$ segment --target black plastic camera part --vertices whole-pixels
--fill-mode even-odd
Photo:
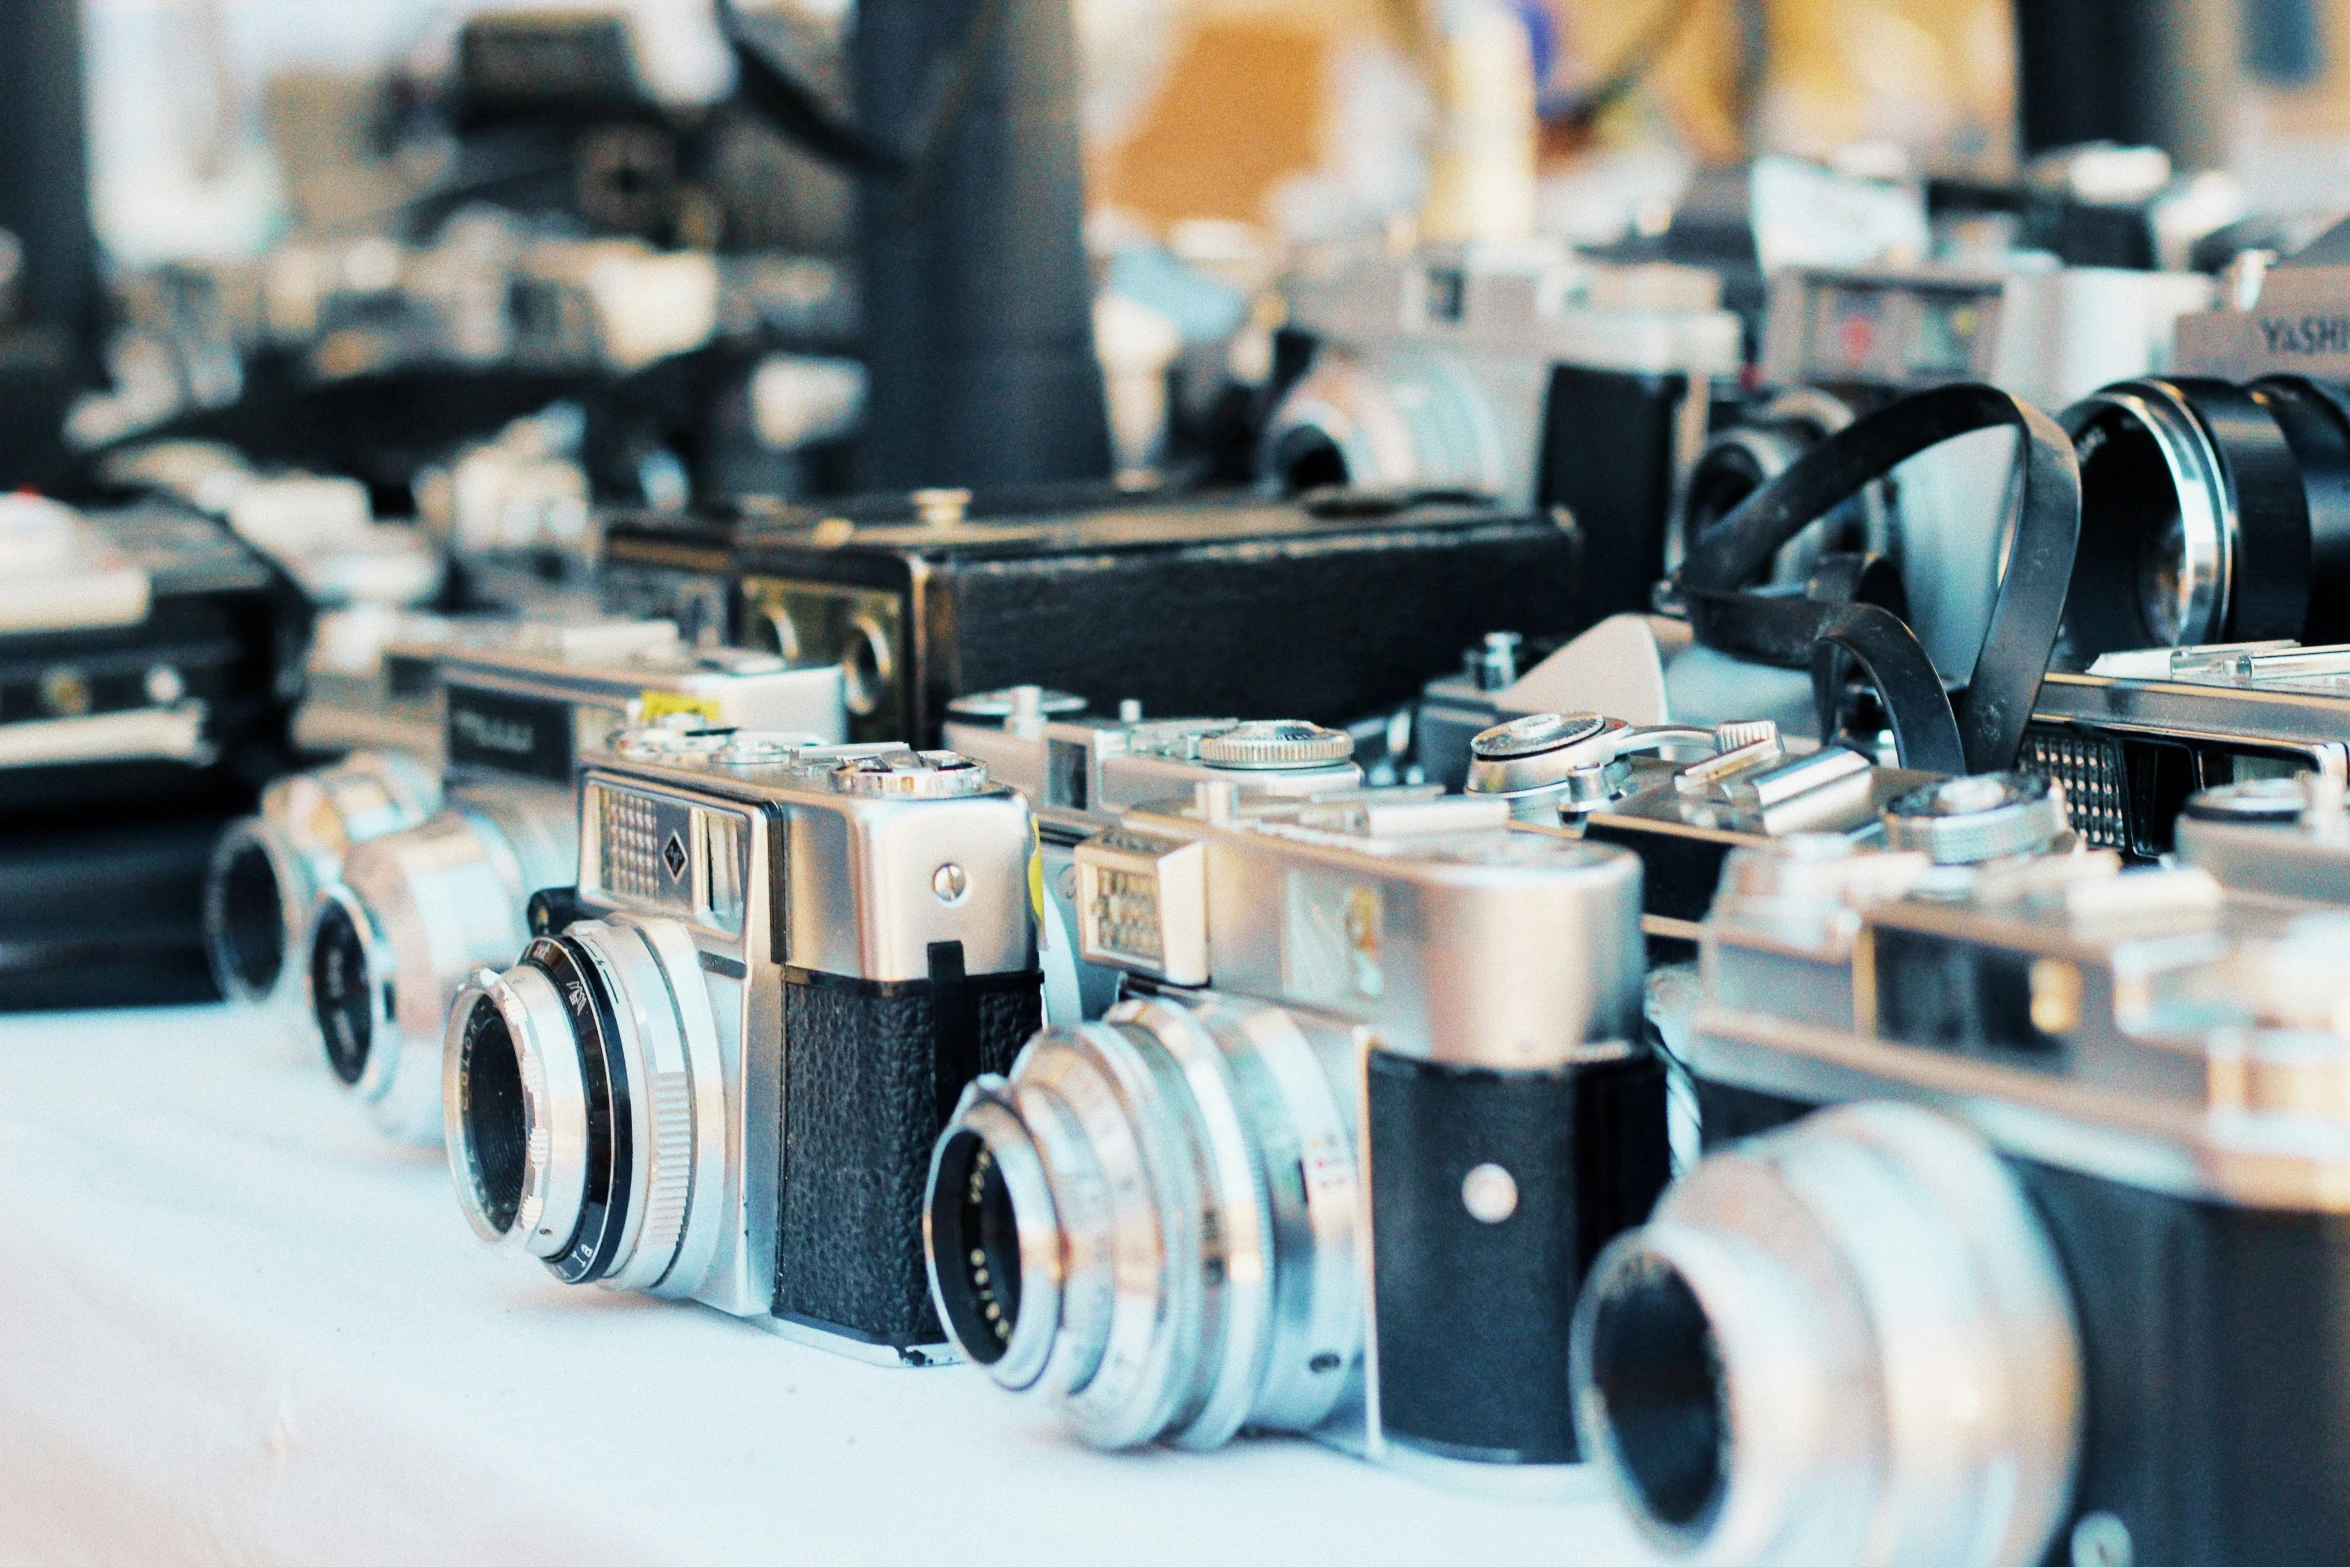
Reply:
[[[2062,637],[2064,659],[2081,668],[2102,653],[2152,646],[2290,638],[2318,644],[2350,639],[2350,398],[2331,385],[2295,376],[2274,376],[2240,384],[2211,378],[2146,379],[2106,389],[2065,411],[2063,422],[2074,442],[2081,473],[2082,526]],[[2208,622],[2187,624],[2175,605],[2179,582],[2199,572],[2210,577]],[[2198,547],[2189,516],[2208,519],[2209,541]],[[2215,557],[2201,567],[2190,557],[2199,549]]]
[[[1546,1071],[1501,1071],[1451,1066],[1372,1050],[1368,1057],[1366,1139],[1370,1179],[1378,1415],[1385,1436],[1435,1454],[1490,1462],[1564,1463],[1577,1457],[1568,1390],[1569,1328],[1578,1292],[1594,1258],[1610,1238],[1645,1220],[1670,1175],[1663,1064],[1651,1053],[1638,1049],[1628,1057]]]
[[[1686,374],[1624,371],[1563,364],[1552,367],[1544,402],[1536,497],[1537,510],[1562,509],[1573,521],[1583,549],[1574,620],[1577,629],[1616,613],[1646,612],[1655,585],[1665,574],[1665,548],[1677,473],[1681,409],[1689,390]]]
[[[933,1148],[962,1088],[983,1072],[1005,1073],[1022,1044],[1042,1026],[1042,976],[1036,971],[967,975],[960,942],[932,944],[928,979],[888,983],[788,967],[784,975],[784,1069],[775,1316],[904,1353],[942,1339],[928,1289],[922,1219]]]
[[[2003,1155],[2053,1243],[2066,1278],[2081,1338],[2086,1415],[2069,1519],[2058,1531],[2050,1563],[2072,1561],[2067,1538],[2075,1521],[2102,1512],[2127,1529],[2132,1567],[2257,1567],[2350,1559],[2350,1215],[2266,1210],[2185,1198]],[[1813,1108],[1796,1101],[1700,1079],[1698,1089],[1708,1148],[1784,1126]]]

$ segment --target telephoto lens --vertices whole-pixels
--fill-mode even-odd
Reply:
[[[2195,377],[2143,379],[2106,387],[2065,411],[2060,420],[2074,440],[2081,476],[2081,529],[2059,652],[2070,668],[2084,668],[2099,655],[2139,648],[2286,639],[2323,643],[2350,640],[2350,399],[2334,385],[2293,375],[2272,375],[2242,383]]]
[[[1662,1069],[1640,1034],[1639,862],[1627,852],[1513,828],[1502,801],[1355,798],[1335,803],[1242,799],[1210,782],[1197,803],[1143,807],[1077,849],[1082,951],[1123,968],[1140,991],[1095,1022],[1050,1028],[1029,1043],[1008,1075],[983,1077],[966,1092],[933,1158],[926,1222],[937,1311],[963,1352],[1006,1389],[1048,1401],[1090,1445],[1212,1448],[1247,1430],[1295,1430],[1380,1461],[1551,1467],[1577,1458],[1565,1392],[1567,1319],[1587,1261],[1606,1239],[1644,1217],[1668,1174]]]
[[[2197,844],[2199,865],[2124,872],[2112,852],[2020,857],[1951,870],[1908,852],[1815,858],[1801,842],[1734,853],[1704,936],[1702,998],[1682,1052],[1703,1108],[1706,1156],[1667,1193],[1649,1222],[1612,1242],[1594,1264],[1573,1324],[1572,1372],[1579,1432],[1617,1502],[1667,1559],[1710,1567],[2040,1567],[2053,1562],[2235,1567],[2350,1558],[2350,1343],[2343,1333],[2350,1237],[2350,915],[2312,894],[2342,886],[2339,800],[2301,800],[2301,818],[2267,822],[2286,790],[2269,781],[2203,799],[2219,840]],[[2254,857],[2299,862],[2304,873],[2238,880]]]
[[[224,996],[251,1003],[294,1004],[305,994],[301,959],[314,908],[322,892],[340,879],[345,857],[354,846],[415,826],[442,805],[438,768],[398,752],[359,752],[331,766],[279,780],[264,791],[258,815],[230,824],[211,859],[205,887],[205,934],[208,954]]]
[[[512,962],[532,936],[526,913],[533,892],[574,880],[579,827],[574,767],[635,715],[668,714],[681,724],[744,723],[789,726],[812,743],[839,738],[845,721],[836,666],[792,666],[772,656],[684,647],[667,621],[526,625],[508,645],[474,645],[445,652],[440,667],[449,771],[442,810],[415,825],[358,845],[313,906],[304,949],[310,1008],[328,1066],[388,1135],[434,1143],[442,1138],[439,1054],[450,1004],[459,989],[482,965]]]
[[[942,1358],[921,1252],[921,1205],[932,1145],[959,1093],[979,1072],[1003,1069],[1041,1020],[1031,892],[1033,826],[1025,801],[961,755],[878,746],[824,747],[791,735],[649,728],[627,731],[583,769],[577,886],[539,896],[542,910],[563,910],[508,968],[477,971],[448,1011],[442,1083],[447,1154],[463,1210],[484,1240],[542,1264],[560,1281],[697,1300],[844,1354],[885,1364],[924,1365]]]

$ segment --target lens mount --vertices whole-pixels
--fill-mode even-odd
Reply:
[[[925,1207],[925,1249],[934,1306],[962,1353],[1010,1391],[1026,1391],[1042,1377],[1063,1321],[1062,1223],[1041,1155],[1009,1083],[991,1073],[969,1085],[934,1152]],[[1036,1105],[1037,1113],[1051,1115],[1050,1106]]]
[[[1649,1541],[1679,1560],[1746,1567],[1804,1567],[1824,1560],[1922,1559],[1957,1539],[1979,1542],[1964,1559],[1974,1567],[2032,1567],[2067,1514],[2083,1421],[2080,1341],[2061,1264],[2015,1179],[1976,1134],[1943,1116],[1906,1106],[1867,1104],[1820,1112],[1790,1129],[1710,1156],[1668,1193],[1650,1224],[1614,1240],[1595,1263],[1577,1307],[1570,1352],[1574,1410],[1584,1449]]]
[[[587,1088],[566,1005],[544,968],[525,963],[501,975],[485,969],[460,991],[451,1012],[444,1056],[444,1122],[448,1153],[462,1208],[478,1235],[492,1243],[513,1245],[542,1260],[560,1255],[574,1243],[585,1204],[589,1142]]]

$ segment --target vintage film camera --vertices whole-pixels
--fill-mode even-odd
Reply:
[[[1098,1017],[1117,999],[1118,971],[1078,958],[1076,844],[1113,825],[1128,807],[1188,792],[1202,782],[1220,781],[1246,794],[1301,798],[1355,789],[1364,781],[1350,734],[1297,720],[1145,719],[1132,702],[1115,719],[1085,713],[1082,697],[1024,686],[956,698],[944,729],[949,748],[984,764],[994,779],[1022,791],[1039,823],[1044,903],[1040,909],[1039,950],[1045,975],[1047,1017],[1056,1022]]]
[[[1376,1459],[1562,1465],[1577,1457],[1563,1396],[1565,1322],[1587,1261],[1606,1238],[1643,1217],[1668,1173],[1662,1068],[1641,1043],[1638,861],[1615,849],[1513,830],[1500,802],[1366,794],[1323,804],[1247,797],[1211,781],[1196,796],[1139,810],[1077,849],[1081,952],[1127,972],[1139,991],[1096,1022],[1047,1028],[1009,1070],[975,1082],[938,1143],[926,1225],[937,1310],[963,1352],[1007,1389],[1044,1398],[1092,1445],[1215,1447],[1245,1429],[1305,1432]]]
[[[786,729],[820,741],[838,738],[843,721],[837,668],[791,665],[768,654],[685,647],[667,622],[524,626],[511,645],[446,651],[439,660],[447,765],[443,809],[417,825],[357,844],[319,895],[302,949],[311,1009],[330,1070],[390,1136],[428,1142],[441,1136],[439,1052],[451,1000],[482,964],[510,962],[528,941],[527,908],[533,891],[569,882],[578,856],[575,764],[625,724],[674,717],[691,724]]]
[[[1705,435],[1714,385],[1738,375],[1743,360],[1739,320],[1719,306],[1719,284],[1709,271],[1661,264],[1616,266],[1571,260],[1550,249],[1466,245],[1430,245],[1406,256],[1351,250],[1309,265],[1292,283],[1290,332],[1312,343],[1311,365],[1275,408],[1264,438],[1264,465],[1293,494],[1331,485],[1385,491],[1483,494],[1519,511],[1564,510],[1580,530],[1585,560],[1572,624],[1648,605],[1651,587],[1667,568],[1664,539],[1686,472]]]
[[[2041,687],[2018,766],[2063,783],[2073,825],[2087,843],[2143,860],[2170,852],[2179,811],[2197,790],[2309,772],[2339,779],[2350,774],[2350,647],[2303,647],[2288,641],[2258,643],[2153,648],[2101,656],[2084,673],[2050,672]]]
[[[966,1082],[1004,1066],[1041,1021],[1031,902],[1032,826],[1026,803],[965,757],[876,747],[820,748],[757,732],[637,729],[583,768],[578,888],[512,967],[475,974],[448,1015],[444,1089],[447,1147],[462,1206],[483,1239],[542,1262],[560,1279],[704,1302],[859,1358],[920,1366],[937,1357],[941,1336],[926,1293],[920,1214],[931,1145]]]
[[[1595,1265],[1574,1329],[1578,1423],[1617,1497],[1651,1541],[1678,1558],[1742,1564],[1919,1560],[2020,1567],[2061,1559],[2161,1567],[2331,1559],[2350,1546],[2339,1258],[2350,1241],[2340,1169],[2350,1145],[2337,1090],[2350,1050],[2341,1030],[2350,928],[2339,908],[2232,890],[2198,868],[2123,872],[2110,852],[2027,861],[1946,887],[1888,876],[1900,855],[1812,859],[1795,845],[1733,857],[1705,937],[1706,994],[1689,1049],[1713,1153]]]
[[[0,876],[12,890],[0,923],[0,1008],[208,1000],[215,992],[203,957],[202,890],[205,863],[224,819],[250,806],[257,783],[284,767],[285,703],[278,676],[298,648],[305,616],[299,598],[261,558],[206,520],[155,506],[88,515],[30,494],[0,496]]]
[[[1497,618],[1537,631],[1569,629],[1577,577],[1577,539],[1551,520],[1470,504],[1400,504],[1340,496],[1294,505],[1245,496],[1125,498],[1092,488],[1035,496],[933,491],[734,520],[616,522],[605,534],[606,578],[625,585],[646,565],[666,575],[654,592],[686,593],[674,573],[689,572],[733,605],[737,642],[844,667],[853,739],[934,744],[953,698],[1027,682],[1086,695],[1100,705],[1132,697],[1153,713],[1276,712],[1341,725],[1403,702]]]

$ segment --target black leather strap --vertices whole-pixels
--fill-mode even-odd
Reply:
[[[2053,419],[2020,399],[1983,384],[1959,383],[1918,393],[1871,413],[1817,444],[1756,491],[1693,545],[1678,579],[1698,640],[1717,650],[1791,667],[1806,667],[1829,621],[1850,605],[1753,590],[1775,552],[1810,523],[1914,455],[1975,430],[2009,427],[2018,431],[2023,479],[2014,534],[1986,633],[1955,718],[1967,771],[1993,771],[2013,765],[2060,627],[2080,522],[2080,478],[2071,443]],[[1895,713],[1895,728],[1922,735],[1933,726],[1924,715]],[[1935,701],[1948,708],[1937,682]],[[1902,700],[1924,701],[1913,689]]]
[[[1890,718],[1899,762],[1902,767],[1954,774],[1969,771],[1956,721],[1939,678],[1921,644],[1902,621],[1876,604],[1854,603],[1833,612],[1822,627],[1812,653],[1812,674],[1822,740],[1834,740],[1849,664],[1856,665],[1882,699]]]

